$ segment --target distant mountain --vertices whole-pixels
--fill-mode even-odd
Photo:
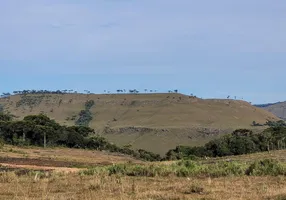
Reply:
[[[265,104],[255,105],[255,106],[263,109],[268,111],[272,113],[278,117],[282,119],[286,120],[286,100],[285,102],[281,102]]]

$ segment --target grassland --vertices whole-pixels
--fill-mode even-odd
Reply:
[[[158,162],[153,163],[137,161],[129,157],[101,152],[83,150],[60,148],[52,148],[44,149],[36,147],[25,148],[9,146],[5,145],[0,154],[0,170],[0,199],[58,199],[62,200],[73,199],[148,199],[173,200],[186,199],[206,199],[210,200],[221,199],[250,199],[257,200],[266,199],[281,200],[286,198],[286,189],[285,162],[286,150],[274,151],[267,153],[260,153],[238,156],[219,158],[202,159],[195,161]],[[255,174],[246,175],[245,170],[256,160],[262,160],[264,159],[272,159],[280,162],[281,171],[270,168],[265,171],[261,175]],[[187,170],[192,173],[187,173]]]
[[[264,123],[267,119],[272,120],[278,120],[274,115],[264,110],[255,107],[244,101],[227,100],[209,99],[205,100],[189,96],[178,94],[111,94],[107,95],[79,94],[40,94],[36,95],[18,95],[0,99],[0,104],[4,106],[4,110],[11,113],[20,119],[27,115],[43,113],[54,119],[61,124],[72,125],[78,120],[80,112],[85,109],[85,103],[93,99],[94,105],[89,109],[92,119],[89,124],[97,133],[102,135],[112,142],[120,146],[129,145],[137,149],[145,149],[163,155],[167,151],[179,145],[202,145],[210,140],[227,133],[231,133],[234,129],[241,128],[253,128],[249,125],[254,121],[258,123]]]
[[[271,104],[267,106],[266,106],[262,108],[276,115],[277,116],[278,116],[282,119],[286,120],[286,111],[285,113],[286,109],[285,111],[286,106],[286,102],[278,102],[280,103]]]
[[[116,163],[124,163],[128,162],[140,163],[140,161],[136,160],[131,157],[125,155],[108,153],[106,152],[95,151],[79,149],[59,148],[49,148],[45,149],[38,147],[18,147],[9,145],[5,145],[0,151],[0,164],[27,165],[54,167],[66,167],[81,168],[95,166],[110,165]]]
[[[173,200],[195,199],[208,200],[222,199],[241,200],[261,200],[266,199],[280,200],[285,199],[286,188],[285,185],[285,177],[233,177],[209,179],[194,178],[190,179],[173,177],[169,178],[163,178],[159,177],[153,178],[124,177],[118,176],[103,176],[99,175],[89,176],[80,176],[75,174],[61,175],[53,175],[47,178],[35,179],[35,176],[29,175],[19,177],[10,172],[0,177],[1,186],[0,191],[0,199],[34,199],[71,200],[82,199],[86,200],[105,199],[131,200],[140,199]]]

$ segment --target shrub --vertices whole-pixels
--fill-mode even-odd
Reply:
[[[127,166],[123,164],[114,164],[116,165],[109,166],[107,169],[109,173],[109,175],[115,174],[113,175],[118,174],[124,175],[126,174]]]
[[[85,104],[85,110],[90,110],[95,104],[94,100],[88,100]]]
[[[79,118],[76,120],[75,124],[79,126],[88,126],[91,120],[93,119],[90,111],[88,110],[81,110],[79,114]]]
[[[282,164],[277,161],[270,159],[264,159],[266,160],[256,161],[250,165],[246,172],[247,175],[258,176],[268,175],[275,176],[282,175],[286,175],[286,169]]]
[[[75,124],[81,126],[88,126],[90,122],[93,118],[91,113],[90,110],[95,103],[93,100],[88,100],[85,104],[85,109],[80,111],[79,116],[80,117],[76,120]]]
[[[246,165],[241,163],[235,162],[220,162],[212,165],[209,165],[204,169],[204,173],[208,175],[209,176],[213,177],[230,176],[241,176],[245,174],[245,171],[247,167]]]
[[[3,112],[0,112],[0,121],[11,121],[12,120],[12,116],[8,114],[4,114]]]

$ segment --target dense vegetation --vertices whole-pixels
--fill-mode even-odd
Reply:
[[[164,177],[168,176],[189,177],[201,176],[210,177],[235,176],[263,176],[267,175],[271,176],[286,175],[286,168],[284,164],[278,161],[269,159],[262,160],[258,160],[251,163],[244,163],[235,161],[231,162],[224,161],[209,163],[201,163],[198,161],[184,160],[178,161],[168,165],[162,164],[143,165],[133,164],[117,164],[110,166],[93,168],[79,172],[84,175],[93,175],[99,173],[106,173],[109,175],[117,174],[115,175],[136,176],[141,176],[152,177],[159,176]]]
[[[90,110],[94,105],[96,103],[92,100],[88,100],[85,104],[85,109],[80,111],[79,116],[80,117],[76,120],[75,125],[82,126],[88,126],[90,122],[93,119],[92,114]]]
[[[72,148],[83,148],[101,150],[126,154],[142,159],[150,161],[159,161],[163,159],[157,154],[140,149],[138,150],[134,150],[126,146],[122,148],[110,143],[104,138],[94,134],[94,130],[88,127],[89,120],[86,117],[81,119],[79,126],[63,126],[57,123],[46,116],[41,114],[37,115],[26,116],[22,121],[13,121],[11,116],[6,114],[0,113],[0,139],[7,143],[14,145],[26,145],[49,146],[66,146]],[[186,158],[206,157],[215,157],[245,154],[266,151],[282,149],[286,147],[286,122],[282,120],[275,122],[268,121],[265,125],[270,126],[262,132],[255,135],[251,130],[245,129],[240,129],[236,130],[232,133],[211,141],[200,147],[178,146],[174,149],[170,150],[166,153],[164,160],[174,160]],[[94,105],[94,101],[87,101],[85,105],[85,111],[89,111]]]
[[[167,152],[166,157],[167,160],[173,160],[185,158],[199,157],[203,157],[205,156],[210,157],[214,157],[235,155],[239,155],[257,152],[273,150],[284,149],[286,146],[286,128],[282,122],[273,122],[268,124],[270,127],[265,130],[261,133],[255,134],[250,130],[244,129],[240,129],[235,131],[231,134],[226,135],[220,138],[213,140],[209,142],[203,146],[199,147],[177,146],[176,148]]]
[[[41,114],[39,115],[34,115],[26,116],[23,120],[19,121],[12,121],[12,117],[6,114],[0,113],[0,138],[6,143],[14,145],[25,145],[48,146],[64,146],[72,148],[83,148],[100,150],[104,150],[112,152],[116,152],[130,155],[140,159],[151,161],[159,160],[162,158],[158,155],[144,150],[133,150],[126,147],[122,148],[110,143],[104,138],[94,134],[94,130],[88,127],[82,126],[63,126],[57,123],[46,116]]]
[[[284,120],[275,121],[271,121],[267,120],[267,122],[263,124],[258,123],[255,121],[253,121],[251,125],[254,126],[264,126],[277,127],[282,127],[280,126],[285,127],[286,127],[286,124]]]

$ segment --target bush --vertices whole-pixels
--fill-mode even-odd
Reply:
[[[11,121],[12,120],[12,116],[8,114],[4,114],[3,112],[0,112],[0,121]]]
[[[85,110],[90,110],[95,104],[94,100],[88,100],[85,104]]]
[[[80,117],[76,120],[75,124],[79,126],[88,126],[90,122],[93,118],[91,113],[90,110],[95,103],[93,100],[90,100],[85,103],[85,109],[80,111],[79,116]]]
[[[235,162],[220,162],[212,165],[208,165],[203,172],[209,176],[213,177],[232,176],[240,176],[244,175],[247,167],[246,165],[241,163]]]
[[[268,175],[275,176],[282,175],[286,175],[286,169],[282,164],[277,161],[270,159],[264,159],[266,160],[256,161],[250,165],[246,172],[247,175],[258,176]]]
[[[79,118],[76,120],[75,124],[79,126],[88,126],[90,122],[93,118],[90,111],[88,110],[81,110],[79,114]]]
[[[127,166],[123,164],[114,164],[116,165],[109,166],[107,169],[109,173],[109,175],[114,175],[112,174],[116,175],[117,174],[126,175]]]

